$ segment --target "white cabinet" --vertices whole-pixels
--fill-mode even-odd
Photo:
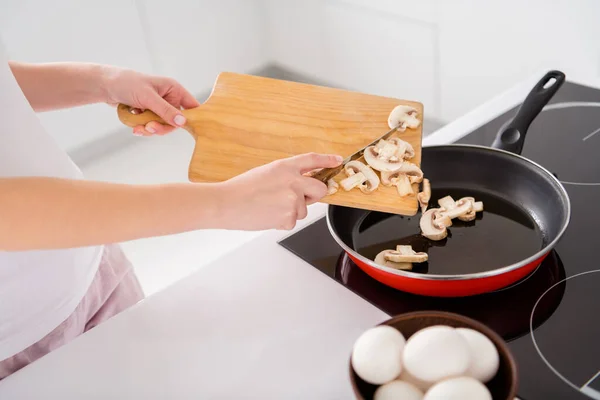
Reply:
[[[152,58],[156,63],[158,73],[170,76],[176,79],[195,95],[203,94],[211,89],[218,74],[223,71],[247,73],[264,66],[268,61],[266,44],[266,16],[262,2],[257,0],[232,0],[210,1],[172,0],[168,2],[161,0],[147,0],[139,3],[141,18],[146,29],[149,49]]]
[[[521,1],[515,0],[496,1],[455,0],[438,2],[439,12],[439,39],[441,98],[441,117],[449,122],[494,96],[508,89],[520,81],[544,69],[562,69],[568,77],[570,73],[587,76],[594,76],[598,73],[600,25],[596,22],[600,11],[600,2],[593,0],[558,0],[552,3],[542,0]]]
[[[4,0],[0,17],[0,33],[5,43],[9,57],[16,60],[35,62],[70,61],[83,61],[117,65],[147,72],[152,71],[146,46],[134,1],[106,0],[99,2],[83,2],[76,0],[58,0],[45,2],[39,1]],[[114,109],[104,104],[89,106],[40,114],[42,122],[63,148],[70,150],[123,128],[117,117]]]

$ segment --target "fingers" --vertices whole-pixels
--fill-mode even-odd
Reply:
[[[140,125],[136,126],[133,130],[133,134],[137,136],[145,136],[164,135],[172,132],[175,128],[170,126],[164,125],[154,121],[153,121],[145,125]]]
[[[181,111],[164,99],[156,92],[152,92],[147,101],[144,107],[151,110],[163,119],[167,123],[175,127],[180,127],[186,124],[186,118],[182,115]]]
[[[133,133],[134,135],[139,136],[152,136],[152,133],[148,132],[143,125],[139,125],[135,127],[134,126]]]
[[[308,153],[295,156],[287,159],[286,162],[302,174],[309,172],[316,169],[325,168],[333,168],[339,166],[343,160],[342,156],[314,153]]]
[[[159,123],[155,121],[151,121],[145,125],[145,130],[150,133],[156,135],[164,135],[169,133],[173,131],[175,128],[169,125],[164,125]]]
[[[200,106],[200,104],[197,99],[180,85],[179,85],[181,92],[181,96],[180,103],[182,108],[187,109],[194,108]]]
[[[302,187],[305,199],[305,204],[310,205],[315,203],[319,201],[326,196],[327,192],[327,185],[315,179],[307,177],[302,177]]]

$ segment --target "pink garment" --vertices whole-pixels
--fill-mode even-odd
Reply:
[[[144,298],[143,292],[130,263],[118,245],[107,245],[105,249],[97,272],[86,294],[73,313],[61,324],[38,342],[34,344],[17,354],[0,362],[0,380],[33,362],[50,352],[69,342],[78,336],[133,305]]]

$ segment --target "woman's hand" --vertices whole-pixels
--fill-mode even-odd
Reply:
[[[150,109],[170,125],[164,125],[154,121],[150,122],[145,125],[136,126],[133,130],[134,134],[146,136],[167,134],[176,128],[184,125],[186,121],[180,110],[192,108],[201,105],[183,86],[173,79],[166,77],[149,75],[127,69],[112,67],[107,67],[104,76],[104,89],[106,93],[106,102],[115,106],[120,103],[143,110]]]
[[[307,206],[318,201],[327,194],[327,186],[318,180],[302,175],[308,172],[322,168],[331,168],[339,166],[343,159],[339,156],[309,153],[279,160],[270,163],[256,168],[229,180],[222,184],[223,194],[221,208],[222,220],[219,226],[225,229],[248,230],[280,229],[289,230],[294,228],[298,220],[304,219],[307,215]]]

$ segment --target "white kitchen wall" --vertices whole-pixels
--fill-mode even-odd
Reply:
[[[249,0],[203,1],[179,0],[161,1],[105,0],[98,2],[71,0],[0,0],[0,32],[11,59],[31,62],[82,61],[109,64],[172,76],[181,82],[195,95],[201,95],[210,89],[219,71],[250,72],[267,63],[264,15],[262,2]],[[70,151],[117,132],[127,133],[117,118],[115,110],[107,105],[95,105],[40,114],[42,121],[62,147]]]
[[[600,74],[600,24],[595,23],[600,11],[600,0],[556,0],[551,6],[544,0],[519,1],[515,0],[303,0],[170,0],[105,0],[101,2],[83,2],[76,0],[1,0],[0,5],[0,33],[12,58],[27,61],[50,61],[69,60],[107,63],[172,76],[198,96],[209,92],[218,73],[225,70],[251,73],[273,62],[301,76],[331,85],[369,93],[421,101],[425,106],[425,118],[449,122],[532,74],[548,68],[562,69],[569,76],[596,76]],[[42,120],[64,148],[72,150],[122,130],[113,109],[104,105],[41,114]]]
[[[440,53],[441,110],[440,117],[449,122],[490,98],[506,90],[519,81],[543,69],[560,69],[568,76],[600,76],[600,25],[597,20],[600,15],[600,0],[557,0],[550,2],[543,0],[507,0],[501,1],[453,0],[438,2],[439,49]]]
[[[321,0],[298,2],[283,0],[266,0],[270,26],[269,37],[271,50],[274,61],[285,67],[340,87],[386,96],[422,101],[427,113],[437,114],[436,50],[436,27],[430,22],[432,1],[420,1],[416,8],[411,7],[411,2],[405,0],[385,1],[327,1]]]
[[[2,0],[0,15],[0,33],[5,43],[9,57],[16,60],[32,62],[79,61],[112,64],[136,69],[145,72],[151,72],[151,67],[135,4],[131,1],[107,0],[100,2],[83,2],[75,0],[58,0],[54,1],[32,0]],[[71,149],[111,132],[120,125],[113,108],[103,104],[99,104],[70,110],[42,113],[40,118],[50,132],[64,148]]]
[[[163,0],[142,0],[137,2],[146,35],[149,52],[154,62],[158,74],[172,76],[181,82],[184,86],[197,95],[207,91],[211,88],[218,74],[223,71],[247,73],[263,67],[268,61],[266,34],[266,16],[261,1],[243,0],[193,0],[171,0],[167,2]]]
[[[274,60],[284,66],[337,85],[371,93],[421,101],[425,106],[425,115],[444,122],[450,121],[535,73],[551,68],[562,69],[567,75],[594,76],[600,74],[600,24],[596,23],[600,12],[600,0],[560,0],[551,3],[543,0],[522,1],[516,0],[320,0],[300,2],[289,0],[265,0],[269,15],[269,39]]]

